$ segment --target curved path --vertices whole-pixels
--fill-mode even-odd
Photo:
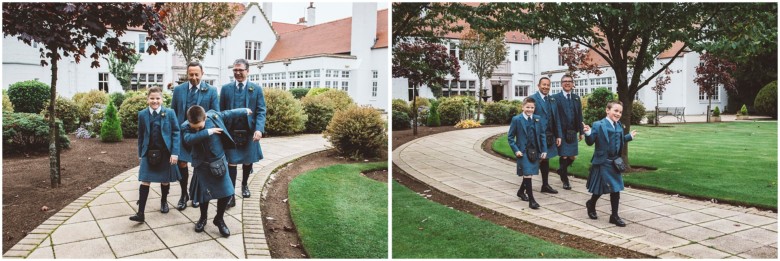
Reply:
[[[608,223],[609,212],[609,197],[602,197],[597,204],[599,220],[592,220],[587,217],[584,203],[591,197],[585,187],[585,180],[571,179],[573,190],[563,190],[557,175],[551,174],[550,185],[559,190],[559,194],[546,194],[538,192],[542,178],[538,175],[534,177],[535,196],[542,207],[536,210],[528,209],[528,202],[520,201],[515,194],[522,180],[515,173],[515,164],[482,151],[481,144],[490,137],[507,131],[509,127],[492,127],[447,132],[416,139],[397,148],[393,153],[393,162],[411,176],[444,192],[509,216],[552,229],[618,246],[661,258],[777,258],[777,214],[770,212],[675,197],[668,195],[627,188],[621,195],[620,215],[629,226],[621,228]]]
[[[253,165],[254,172],[250,176],[249,184],[252,196],[246,199],[236,196],[237,206],[226,211],[225,220],[231,232],[230,238],[223,238],[211,221],[216,213],[216,200],[211,200],[210,217],[203,234],[192,231],[200,213],[198,209],[190,207],[181,212],[175,209],[180,193],[179,184],[172,184],[168,201],[171,211],[165,215],[159,212],[160,187],[157,183],[152,185],[146,210],[146,223],[136,223],[127,219],[137,211],[136,201],[138,197],[138,167],[131,169],[100,185],[65,207],[34,230],[4,254],[3,258],[210,258],[224,259],[229,258],[271,258],[265,238],[260,210],[261,191],[271,172],[279,166],[304,155],[327,149],[328,142],[318,134],[261,139],[265,159]],[[241,174],[237,183],[239,192]]]

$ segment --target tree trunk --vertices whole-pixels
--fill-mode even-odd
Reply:
[[[658,124],[658,120],[659,104],[659,93],[657,93],[657,97],[655,109],[655,114],[653,115],[654,119],[654,126],[656,126],[657,127],[659,123]]]
[[[624,131],[623,135],[630,133],[631,127],[631,120],[633,100],[634,95],[620,95],[620,99],[623,104],[623,113],[620,122],[625,126],[623,129]],[[629,151],[628,143],[624,143],[624,147],[623,147],[621,155],[626,165],[630,168],[630,163],[628,155],[628,149]]]
[[[56,123],[56,94],[57,70],[58,70],[56,56],[57,50],[52,50],[53,56],[51,60],[51,67],[52,75],[50,93],[50,100],[48,110],[50,116],[49,119],[49,137],[50,175],[51,188],[57,188],[61,184],[60,179],[60,158],[59,151],[60,145],[57,138],[59,133]]]
[[[418,120],[417,119],[417,113],[418,115],[416,104],[416,100],[418,89],[417,91],[418,85],[414,85],[413,88],[413,96],[412,109],[411,111],[414,117],[413,118],[413,136],[417,136],[418,132],[417,131]]]
[[[707,118],[707,123],[710,123],[711,121],[711,104],[712,96],[710,95],[708,95],[708,101],[707,111],[706,113],[707,115],[706,120]]]
[[[476,121],[479,122],[480,120],[480,118],[482,103],[484,91],[483,93],[483,79],[482,77],[478,77],[480,84],[478,96],[477,114]]]

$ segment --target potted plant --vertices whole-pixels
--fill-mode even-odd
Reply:
[[[748,112],[747,108],[745,104],[743,104],[743,105],[739,111],[737,113],[737,120],[747,120],[749,119]]]
[[[712,118],[712,122],[721,122],[720,111],[718,106],[717,105],[712,114],[711,120]]]

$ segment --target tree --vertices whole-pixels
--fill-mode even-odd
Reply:
[[[673,72],[667,68],[665,72],[667,74],[664,76],[659,76],[656,78],[655,85],[651,88],[656,94],[656,103],[654,117],[654,126],[658,126],[658,122],[659,104],[660,97],[666,89],[666,85],[668,85],[671,81],[671,77],[668,75]]]
[[[498,65],[506,60],[507,48],[502,37],[489,37],[482,33],[475,30],[469,30],[463,37],[460,43],[461,51],[465,52],[463,60],[470,70],[476,74],[479,80],[479,98],[477,109],[477,121],[480,121],[481,105],[485,97],[485,92],[483,87],[484,83],[484,79],[492,77],[493,70],[498,67]]]
[[[729,3],[531,3],[488,3],[492,19],[486,19],[482,24],[492,24],[493,27],[524,32],[533,38],[548,38],[558,39],[563,47],[575,43],[586,47],[605,60],[614,71],[619,99],[624,103],[624,115],[632,115],[633,98],[637,92],[660,74],[684,52],[694,48],[706,48],[705,42],[712,42],[734,37],[748,37],[765,32],[759,25],[764,25],[776,31],[776,25],[770,23],[752,24],[742,16],[748,12],[764,12],[766,17],[777,13],[767,13],[764,6],[753,4]],[[659,66],[654,66],[660,54],[669,50],[672,57]],[[630,132],[630,117],[622,117],[626,133]],[[738,30],[727,28],[733,22],[743,26]],[[623,150],[624,161],[628,164],[628,145]],[[773,40],[762,36],[754,39]],[[676,49],[670,49],[677,43]]]
[[[716,57],[708,53],[705,53],[700,56],[701,64],[695,67],[697,75],[694,79],[694,81],[699,87],[699,91],[705,93],[708,99],[707,114],[707,122],[710,122],[710,112],[712,96],[716,94],[721,85],[728,90],[735,90],[735,79],[730,74],[736,70],[736,65],[733,63],[723,58]]]
[[[122,141],[123,134],[122,133],[121,123],[120,123],[114,103],[110,101],[105,111],[104,118],[100,131],[100,137],[101,141],[106,142],[117,142]]]
[[[119,39],[130,27],[142,27],[154,42],[146,51],[151,54],[156,54],[158,49],[167,50],[167,43],[165,39],[165,29],[160,22],[162,4],[146,5],[138,3],[3,3],[3,36],[15,36],[27,45],[38,43],[43,46],[39,49],[42,67],[51,64],[51,79],[50,100],[48,108],[49,118],[49,149],[51,186],[56,189],[60,184],[60,144],[56,138],[59,134],[55,123],[56,93],[58,69],[58,61],[63,57],[72,56],[77,64],[83,58],[92,58],[91,67],[99,67],[99,57],[113,52],[118,59],[125,61],[136,51],[122,45]],[[90,46],[92,53],[87,56],[87,50]],[[100,39],[105,39],[102,45],[98,43]]]
[[[398,43],[418,39],[425,39],[430,42],[439,42],[447,33],[456,32],[461,32],[464,26],[457,24],[458,18],[469,8],[460,3],[407,3],[393,2],[392,7],[392,39],[393,43]]]
[[[446,81],[446,76],[451,75],[456,82],[459,77],[460,66],[457,57],[449,53],[446,47],[440,44],[418,40],[410,42],[405,42],[396,44],[393,49],[393,54],[392,77],[407,77],[409,85],[413,87],[412,108],[417,108],[414,97],[416,97],[418,88],[423,85],[432,86],[443,86]],[[417,117],[414,118],[413,134],[417,135]]]
[[[109,54],[108,58],[104,58],[109,64],[109,72],[119,81],[121,86],[123,90],[129,90],[131,82],[131,75],[133,74],[135,66],[140,60],[141,54],[133,54],[129,56],[126,62],[116,58],[113,54]]]
[[[183,56],[186,63],[196,60],[202,60],[211,45],[215,44],[216,40],[224,36],[224,34],[230,30],[238,16],[237,12],[241,5],[236,3],[212,2],[189,3],[181,2],[166,3],[164,11],[168,14],[162,21],[167,28],[167,33],[175,46],[177,51]]]

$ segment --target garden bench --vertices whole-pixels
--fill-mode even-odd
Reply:
[[[685,107],[658,107],[658,117],[659,119],[665,116],[671,116],[675,117],[678,121],[686,122],[684,115],[684,113]],[[648,114],[653,113],[656,111],[654,110],[651,110],[647,111]]]

